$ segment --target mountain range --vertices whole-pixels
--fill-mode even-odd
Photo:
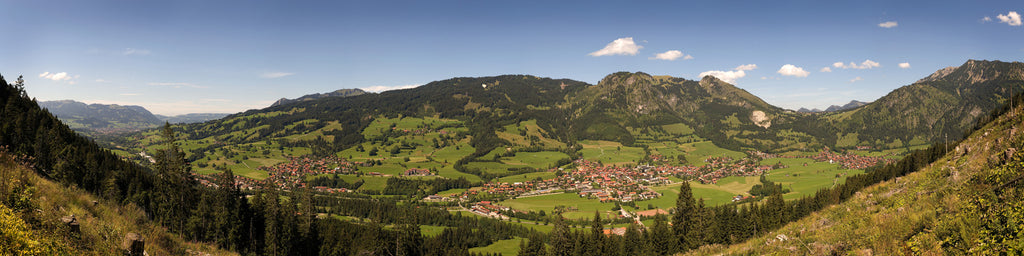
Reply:
[[[154,128],[166,122],[173,123],[195,123],[218,119],[228,115],[224,113],[196,113],[171,116],[155,115],[143,107],[133,105],[101,104],[88,104],[72,100],[61,100],[57,101],[45,101],[39,102],[40,107],[48,110],[73,129],[120,131],[129,131],[143,129]]]
[[[853,100],[848,103],[842,106],[838,105],[832,105],[825,109],[826,110],[821,110],[816,108],[812,109],[801,108],[797,110],[797,112],[804,113],[810,113],[829,112],[833,112],[851,109],[866,105],[871,102],[865,102]]]
[[[340,89],[335,91],[326,93],[318,93],[305,95],[295,99],[281,98],[273,103],[268,107],[271,107],[288,104],[296,102],[307,101],[331,97],[344,97],[361,95],[368,93],[360,89]]]
[[[538,146],[556,148],[575,144],[579,140],[606,140],[631,145],[664,125],[679,124],[694,128],[695,135],[731,150],[753,149],[778,152],[832,148],[903,148],[958,137],[984,112],[1004,102],[1011,91],[1024,91],[1024,63],[970,60],[958,67],[946,68],[918,82],[899,88],[873,102],[847,110],[808,115],[774,106],[740,88],[710,76],[697,81],[673,77],[624,72],[608,75],[595,85],[567,79],[556,79],[517,75],[471,78],[456,78],[434,82],[415,88],[372,94],[349,91],[358,95],[347,97],[333,97],[316,94],[288,103],[232,115],[215,121],[183,126],[188,130],[202,131],[203,137],[220,136],[243,130],[257,135],[234,139],[241,143],[298,135],[320,130],[331,138],[331,149],[344,149],[366,139],[360,133],[373,119],[396,116],[455,118],[463,121],[472,132],[473,145],[481,156],[498,147],[527,147],[497,137],[496,132],[501,126],[535,120],[542,132],[542,138],[560,142]],[[319,120],[320,125],[294,127],[298,123],[312,119]],[[342,129],[322,130],[330,122],[338,122]],[[864,102],[854,101],[839,108],[857,106]]]

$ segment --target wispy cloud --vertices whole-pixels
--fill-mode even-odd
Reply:
[[[753,70],[758,68],[756,64],[744,64],[746,65],[741,65],[734,68],[734,70],[743,71],[748,71]]]
[[[898,66],[903,69],[906,69],[911,67],[911,65],[907,62],[902,62],[904,63],[899,63]]]
[[[139,96],[143,94],[138,93],[122,93],[118,95],[123,96]]]
[[[868,59],[863,62],[859,65],[853,62],[847,63],[849,64],[845,64],[842,62],[837,62],[833,63],[833,67],[837,68],[848,69],[852,68],[853,69],[869,69],[877,67],[881,67],[879,63]]]
[[[624,38],[619,38],[608,44],[602,49],[588,54],[588,55],[597,57],[601,56],[616,55],[636,55],[639,50],[643,48],[643,46],[637,45],[634,41],[632,37],[628,37]]]
[[[785,64],[776,72],[784,76],[806,77],[811,73],[809,72],[804,70],[803,68],[794,66],[794,65],[789,64]]]
[[[192,83],[176,82],[150,82],[152,83],[148,83],[148,85],[155,86],[166,86],[176,88],[190,87],[193,88],[208,88],[204,86],[200,86]]]
[[[268,72],[261,74],[260,77],[263,78],[271,79],[294,75],[296,73],[286,72]]]
[[[888,22],[879,23],[878,26],[884,28],[892,28],[898,26],[898,22],[894,21],[886,21]]]
[[[109,83],[110,81],[103,79],[95,79],[94,82],[101,83]]]
[[[737,79],[747,76],[745,71],[753,70],[757,68],[757,64],[747,64],[738,66],[730,71],[722,71],[716,70],[706,71],[699,74],[698,77],[712,76],[729,83],[735,83]]]
[[[680,51],[676,50],[671,50],[663,53],[659,53],[654,56],[649,58],[650,59],[667,60],[672,61],[677,59],[682,58],[685,60],[693,59],[694,58],[690,55],[684,54]]]
[[[141,56],[150,55],[151,51],[146,49],[126,48],[121,52],[123,56],[124,55],[132,55]]]
[[[1006,23],[1011,26],[1022,26],[1022,22],[1021,15],[1014,11],[1011,11],[1007,14],[1000,14],[996,16],[1000,20],[999,23]]]
[[[863,80],[862,77],[858,77],[860,76],[856,77],[850,80],[850,83],[852,83]]]
[[[360,88],[359,89],[369,92],[380,92],[394,90],[406,89],[418,87],[420,85],[405,85],[389,86],[385,86],[379,85],[377,86],[372,86]]]
[[[820,69],[819,72],[832,72],[831,68],[829,67],[824,67]]]
[[[72,79],[78,79],[81,75],[76,75],[72,76],[66,72],[61,72],[55,73],[45,72],[38,75],[41,78],[59,82],[65,82],[70,85],[78,84],[76,83],[78,82]]]
[[[39,74],[40,79],[41,78],[52,80],[55,81],[70,80],[73,78],[69,74],[65,72],[53,73],[47,72],[46,72]]]

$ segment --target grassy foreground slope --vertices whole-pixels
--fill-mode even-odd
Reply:
[[[943,158],[916,172],[863,189],[848,201],[822,210],[773,232],[737,245],[726,247],[718,245],[706,246],[688,253],[692,255],[727,254],[764,254],[828,255],[854,253],[863,255],[938,254],[1018,254],[1024,251],[1024,155],[1024,136],[1022,112],[1024,108],[1019,107],[1014,111],[1004,114],[970,136]]]
[[[180,237],[167,232],[164,228],[149,221],[144,211],[132,204],[124,206],[108,202],[80,189],[66,187],[41,177],[3,149],[0,149],[0,188],[0,255],[121,255],[125,251],[121,244],[128,233],[139,233],[145,240],[145,250],[150,255],[179,255],[193,253],[205,255],[236,255],[238,254],[218,250],[209,245],[186,242]],[[61,221],[61,217],[74,215],[80,227],[78,232],[73,231]]]

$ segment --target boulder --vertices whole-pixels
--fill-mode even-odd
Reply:
[[[62,223],[63,223],[68,227],[70,231],[76,233],[80,231],[80,227],[79,223],[74,215],[69,215],[71,216],[66,216],[61,218]]]
[[[139,256],[144,255],[145,243],[144,238],[140,234],[134,233],[128,233],[125,237],[122,245],[125,249],[127,255],[135,256]]]

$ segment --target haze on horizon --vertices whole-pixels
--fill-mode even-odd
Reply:
[[[697,2],[646,2],[639,4],[604,1],[587,2],[371,1],[364,2],[132,1],[0,1],[0,9],[9,10],[0,21],[0,32],[6,37],[0,48],[0,73],[11,81],[24,74],[29,94],[40,100],[72,99],[89,103],[140,105],[157,114],[170,115],[201,112],[235,112],[264,107],[282,97],[291,98],[345,88],[360,88],[370,91],[406,88],[448,78],[520,74],[573,79],[595,84],[606,75],[623,70],[699,80],[702,75],[714,75],[783,108],[820,108],[853,100],[871,101],[947,66],[957,66],[969,59],[1019,61],[1024,57],[1022,7],[1016,1],[952,2],[861,1],[852,3],[797,1],[743,3]]]

